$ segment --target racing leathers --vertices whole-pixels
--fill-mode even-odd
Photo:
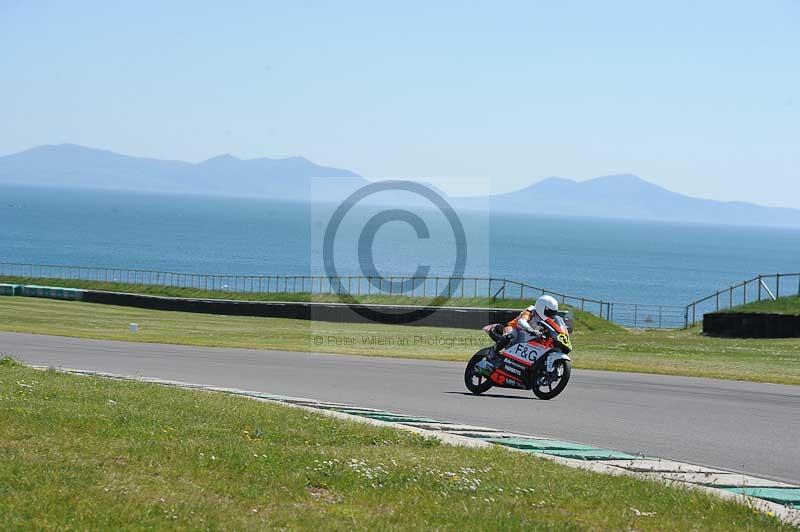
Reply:
[[[510,345],[526,342],[533,338],[540,338],[544,336],[544,329],[538,322],[544,318],[539,316],[534,306],[532,305],[523,310],[519,315],[504,326],[497,324],[487,329],[487,333],[495,341],[495,345],[487,356],[475,366],[477,372],[487,377],[492,374],[502,360],[501,351]]]

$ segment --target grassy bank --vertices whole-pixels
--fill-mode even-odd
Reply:
[[[408,433],[325,418],[316,414],[230,396],[31,370],[7,360],[0,363],[0,522],[1,529],[149,529],[420,530],[437,529],[460,530],[791,530],[774,519],[707,495],[639,480],[588,473],[499,449],[468,449],[445,446]]]
[[[489,344],[488,338],[480,331],[366,324],[348,324],[265,318],[225,316],[158,311],[84,303],[15,297],[0,297],[0,330],[91,338],[208,346],[327,352],[348,354],[465,361],[479,348]],[[703,336],[698,329],[683,331],[629,331],[615,327],[608,330],[590,331],[578,328],[574,336],[575,350],[572,355],[576,367],[580,368],[695,376],[793,384],[800,384],[800,339],[764,340],[712,338]],[[138,323],[141,329],[134,335],[127,330],[130,322]]]
[[[95,290],[112,291],[170,297],[256,301],[277,301],[339,303],[341,299],[336,294],[287,293],[248,293],[148,285],[144,284],[131,284],[80,280],[0,276],[0,283],[15,284],[26,284]],[[372,304],[414,305],[421,306],[437,304],[441,306],[450,307],[506,308],[516,309],[531,303],[513,299],[473,298],[454,297],[442,302],[430,297],[423,297],[376,295],[357,295],[358,303]],[[621,330],[621,328],[588,312],[583,312],[578,309],[572,309],[574,316],[574,326],[580,329],[596,331],[603,330]]]
[[[759,302],[755,302],[725,310],[722,312],[747,313],[751,312],[760,313],[772,313],[779,314],[800,315],[800,297],[794,296],[792,297],[782,297],[775,300],[764,300]]]

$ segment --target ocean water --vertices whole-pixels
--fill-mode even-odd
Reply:
[[[0,262],[153,269],[191,273],[229,274],[304,275],[324,273],[321,247],[334,205],[279,202],[265,200],[0,186]],[[466,275],[514,279],[559,292],[609,301],[657,304],[683,304],[760,273],[800,272],[800,230],[584,219],[575,217],[540,217],[523,213],[493,212],[489,214],[459,212],[466,237]],[[420,265],[427,265],[432,275],[450,275],[458,249],[450,224],[438,211],[417,207],[407,208],[424,222],[430,234],[421,238],[408,223],[393,222],[379,227],[362,246],[370,250],[376,269],[386,275],[409,275]],[[362,265],[357,251],[366,221],[385,208],[364,206],[351,209],[338,229],[333,247],[337,271],[342,275],[360,275]]]

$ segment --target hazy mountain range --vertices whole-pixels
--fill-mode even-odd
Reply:
[[[800,209],[766,207],[744,202],[723,202],[692,197],[670,191],[634,175],[623,174],[604,176],[580,182],[563,178],[551,177],[516,192],[492,197],[494,209],[499,204],[520,209],[530,205],[530,198],[539,198],[538,204],[544,207],[539,210],[555,214],[568,213],[591,217],[737,225],[800,227]]]
[[[0,158],[0,183],[172,193],[186,193],[305,200],[310,198],[338,201],[370,181],[350,170],[321,166],[301,157],[244,159],[223,155],[198,163],[135,157],[69,144],[41,146]],[[560,215],[742,225],[800,226],[800,210],[765,207],[743,202],[724,202],[695,198],[669,191],[633,175],[611,175],[580,182],[556,177],[549,178],[512,193],[500,194],[485,198],[448,198],[458,208],[475,208],[489,206],[496,211],[508,209],[518,212],[551,213]]]
[[[348,170],[319,166],[301,157],[278,159],[263,158],[244,160],[228,155],[221,155],[196,164],[186,162],[135,157],[69,144],[41,146],[0,158],[0,183],[79,187],[154,192],[266,197],[285,199],[307,199],[312,178],[335,178],[337,188],[355,189],[369,182],[363,178]],[[315,179],[315,187],[323,182]],[[338,190],[331,190],[331,194],[338,195]]]

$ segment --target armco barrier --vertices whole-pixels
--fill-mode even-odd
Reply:
[[[324,321],[329,322],[401,324],[419,326],[476,329],[490,323],[504,323],[515,317],[519,311],[512,309],[466,308],[436,307],[432,313],[417,321],[409,322],[406,318],[409,312],[422,307],[394,305],[352,305],[336,303],[290,302],[269,302],[175,298],[134,294],[85,290],[81,299],[87,302],[161,310],[205,313],[210,314],[267,317]],[[356,312],[353,307],[377,311],[376,319],[369,319]]]
[[[214,314],[295,319],[345,323],[374,323],[451,328],[477,329],[492,323],[506,323],[518,315],[519,309],[470,308],[454,307],[426,307],[399,305],[354,305],[338,303],[296,302],[274,302],[204,299],[176,298],[140,294],[26,285],[19,287],[19,295],[55,299],[80,300],[85,302],[159,310]],[[422,318],[409,320],[409,316],[413,311],[430,310]],[[567,316],[568,325],[572,328],[571,316]]]
[[[0,284],[0,296],[15,296],[20,295],[20,285],[10,284]]]
[[[706,313],[703,318],[703,332],[708,335],[741,338],[787,338],[800,337],[800,316],[777,314],[755,313],[716,313]]]

